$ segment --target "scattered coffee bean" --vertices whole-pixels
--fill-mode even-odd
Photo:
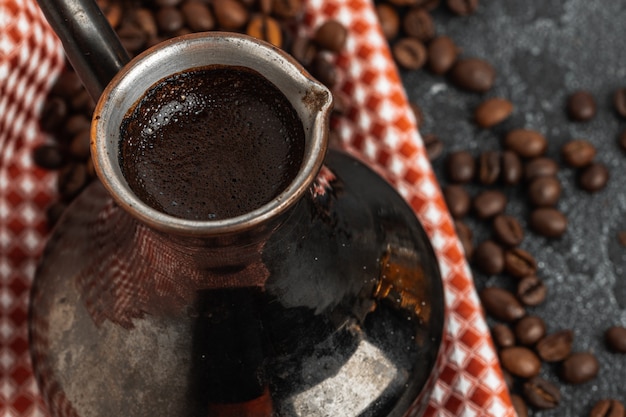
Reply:
[[[511,391],[514,389],[515,385],[515,377],[509,373],[506,369],[501,369],[503,376],[503,378],[508,389]]]
[[[186,1],[181,6],[181,10],[190,29],[195,32],[209,31],[215,29],[215,19],[208,6],[208,5],[198,1]]]
[[[488,275],[495,275],[501,273],[504,268],[504,252],[500,246],[491,240],[487,240],[482,242],[475,248],[473,256],[473,262],[479,270]]]
[[[455,229],[463,248],[466,258],[471,259],[474,253],[473,234],[470,228],[463,222],[455,220]]]
[[[461,185],[455,184],[447,185],[442,190],[445,201],[451,214],[455,218],[462,218],[469,212],[471,205],[471,197],[465,188]]]
[[[538,177],[545,176],[551,176],[553,177],[557,175],[559,168],[558,163],[554,160],[550,158],[546,157],[538,157],[530,160],[525,163],[524,168],[524,174],[525,180],[529,182]]]
[[[581,170],[578,177],[578,185],[584,190],[591,193],[602,190],[606,185],[609,179],[609,172],[606,166],[599,162],[594,162]]]
[[[251,18],[247,26],[246,33],[250,36],[266,41],[277,47],[282,47],[283,40],[282,39],[282,31],[278,22],[270,16],[258,14]]]
[[[422,110],[420,106],[414,102],[410,102],[409,105],[415,119],[417,129],[419,130],[423,124],[424,120],[424,115]]]
[[[220,29],[228,31],[237,31],[243,27],[247,22],[249,17],[247,8],[238,0],[213,0],[212,2],[214,14]]]
[[[452,39],[447,36],[438,36],[430,42],[427,49],[428,55],[428,68],[434,73],[440,75],[444,74],[450,70],[456,61],[458,54],[458,49]]]
[[[615,111],[622,117],[626,119],[626,87],[615,90],[613,98],[613,103]]]
[[[431,134],[426,134],[422,136],[422,137],[427,154],[430,161],[433,161],[439,157],[443,153],[444,145],[437,135]]]
[[[520,346],[515,346],[511,347],[505,348],[500,351],[500,360],[503,368],[505,369],[513,375],[523,378],[531,378],[537,375],[541,369],[541,362],[537,355],[533,351],[528,348]]]
[[[482,93],[489,91],[492,87],[495,81],[496,76],[496,72],[492,65],[486,61],[478,58],[464,58],[456,61],[450,71],[451,81],[458,87],[468,91]]]
[[[504,185],[514,185],[518,184],[521,180],[523,173],[523,166],[521,161],[518,155],[512,151],[506,150],[501,153],[502,157],[501,168],[501,178]]]
[[[45,102],[42,111],[40,118],[40,123],[43,130],[50,132],[57,130],[61,125],[67,116],[68,112],[68,107],[66,102],[62,98],[55,97]]]
[[[625,409],[623,404],[619,400],[613,399],[603,399],[596,402],[589,414],[589,417],[624,417],[625,413]]]
[[[490,128],[500,123],[509,117],[513,111],[513,105],[509,100],[501,98],[492,98],[484,101],[477,107],[474,114],[474,118],[478,126],[485,128]]]
[[[423,43],[417,39],[407,37],[399,40],[392,46],[392,51],[395,61],[403,68],[409,70],[415,70],[423,67],[426,61],[427,57],[426,49]]]
[[[475,159],[469,151],[456,151],[449,154],[446,163],[446,169],[447,175],[450,181],[456,183],[468,183],[474,178],[476,166]]]
[[[568,142],[561,147],[561,154],[564,162],[571,167],[577,168],[589,165],[593,160],[596,154],[596,147],[588,141],[583,139],[576,139]]]
[[[542,236],[550,238],[557,238],[562,236],[567,229],[568,221],[564,214],[556,209],[552,208],[544,208],[546,207],[533,210],[530,215],[529,225],[534,232]]]
[[[474,197],[472,204],[476,216],[481,219],[487,219],[495,216],[501,213],[505,210],[507,202],[507,197],[503,192],[496,190],[484,190]]]
[[[503,348],[510,347],[514,346],[516,342],[514,334],[510,327],[501,323],[497,323],[492,328],[492,335],[495,343],[498,347]]]
[[[536,409],[552,409],[558,406],[561,399],[560,389],[552,383],[540,377],[537,376],[524,383],[523,388],[524,396],[529,404]]]
[[[595,99],[591,93],[587,91],[577,91],[569,96],[567,102],[567,112],[571,119],[578,121],[587,121],[592,119],[596,113],[596,104]]]
[[[347,28],[342,24],[335,20],[327,20],[318,27],[313,38],[317,45],[324,49],[334,52],[340,52],[344,47],[348,34]]]
[[[81,131],[76,134],[73,138],[70,144],[69,151],[72,156],[78,160],[85,161],[90,157],[90,128]]]
[[[65,157],[59,146],[52,144],[46,144],[38,146],[34,149],[33,154],[34,161],[39,167],[50,170],[55,170],[60,168],[66,163]]]
[[[541,156],[545,153],[548,144],[546,138],[540,133],[534,130],[526,129],[516,129],[509,132],[504,139],[504,146],[524,158],[533,158]]]
[[[516,394],[511,394],[510,398],[514,409],[516,413],[517,417],[528,417],[528,410],[527,406],[522,397]]]
[[[597,358],[592,353],[586,352],[580,352],[576,353],[573,353],[564,360],[561,367],[561,378],[566,382],[572,384],[579,384],[587,382],[593,379],[597,376],[599,369],[599,364]]]
[[[453,13],[457,15],[464,16],[469,15],[474,13],[478,7],[479,0],[446,0],[446,5]]]
[[[614,352],[621,353],[626,353],[626,327],[618,326],[612,326],[606,330],[604,335],[606,343],[610,350]]]
[[[571,330],[561,330],[543,337],[536,345],[535,348],[540,358],[546,362],[558,362],[563,360],[569,356],[571,352],[574,334]]]
[[[534,345],[546,335],[546,325],[544,321],[541,317],[534,315],[527,315],[518,321],[515,326],[514,333],[519,344],[526,346],[530,346]]]
[[[496,319],[506,322],[512,322],[517,320],[524,316],[526,312],[523,306],[518,301],[512,293],[504,289],[497,287],[487,287],[482,290],[479,295],[485,310],[489,315]]]
[[[527,251],[518,247],[506,250],[504,257],[504,269],[506,273],[513,277],[520,279],[530,275],[534,275],[537,270],[537,263],[533,255]]]
[[[557,177],[549,176],[542,176],[531,181],[528,187],[527,193],[529,202],[536,207],[551,207],[556,205],[561,195],[561,183]]]
[[[547,288],[544,282],[535,275],[531,275],[521,279],[517,287],[517,297],[522,304],[526,306],[536,306],[540,304],[545,300],[547,293]]]
[[[509,215],[501,214],[494,218],[493,223],[493,231],[495,239],[502,244],[508,247],[513,247],[517,246],[522,242],[524,235],[524,231],[520,223],[515,217]]]
[[[619,243],[622,247],[626,247],[626,230],[622,230],[617,233],[617,238]]]
[[[388,41],[392,40],[398,35],[400,27],[400,19],[394,7],[388,4],[384,3],[378,3],[376,6],[376,10],[383,34]]]
[[[273,0],[271,8],[273,13],[280,17],[284,19],[291,19],[299,17],[304,11],[304,0]]]
[[[67,201],[69,201],[79,194],[88,182],[88,175],[84,164],[74,163],[76,164],[69,164],[62,168],[59,174],[59,180],[58,185],[61,196]]]
[[[158,27],[161,31],[169,33],[173,33],[183,28],[184,22],[184,17],[182,13],[178,8],[171,6],[167,6],[159,9],[156,15],[156,20]],[[227,1],[235,1],[233,0],[224,0]]]
[[[501,170],[501,156],[499,151],[485,151],[479,156],[478,163],[478,179],[481,184],[488,185],[492,185],[499,179]]]
[[[427,11],[420,7],[414,7],[404,14],[402,21],[402,26],[406,34],[411,37],[415,38],[424,43],[426,43],[433,39],[435,35],[435,27],[431,15]]]

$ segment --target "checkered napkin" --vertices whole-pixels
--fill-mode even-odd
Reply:
[[[448,320],[438,374],[426,412],[426,416],[514,416],[506,387],[463,253],[416,127],[398,73],[378,24],[371,0],[308,0],[305,28],[311,31],[324,20],[331,18],[341,21],[350,30],[346,48],[336,60],[340,75],[335,94],[348,104],[344,115],[332,121],[343,147],[366,162],[389,180],[414,209],[427,232],[437,254],[444,282]],[[47,92],[64,64],[61,47],[39,11],[35,0],[0,0],[0,417],[17,416],[47,416],[32,372],[28,349],[27,319],[29,291],[37,261],[48,232],[45,219],[45,209],[55,197],[55,174],[34,167],[31,157],[32,148],[46,139],[38,127],[39,114]]]

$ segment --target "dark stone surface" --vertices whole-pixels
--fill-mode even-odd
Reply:
[[[563,167],[559,171],[564,191],[557,207],[569,217],[569,229],[562,238],[554,240],[543,238],[529,232],[520,246],[535,255],[539,264],[539,275],[548,285],[550,298],[542,305],[528,310],[545,318],[549,332],[567,328],[575,330],[573,351],[590,351],[597,355],[600,365],[599,378],[581,385],[568,385],[558,378],[558,365],[543,364],[541,375],[560,385],[563,398],[560,408],[550,411],[534,411],[533,416],[587,416],[595,401],[611,396],[626,403],[626,356],[609,352],[604,343],[603,332],[611,325],[626,325],[626,248],[618,241],[618,232],[626,230],[626,183],[620,176],[626,172],[626,156],[617,145],[617,137],[626,127],[626,120],[618,118],[612,107],[612,95],[616,88],[626,86],[626,1],[554,0],[482,0],[476,14],[468,17],[456,17],[441,7],[434,13],[438,33],[450,35],[462,49],[462,56],[485,58],[499,70],[494,90],[484,95],[461,92],[443,79],[423,71],[402,73],[410,99],[422,107],[426,119],[421,132],[438,134],[446,146],[446,152],[467,148],[477,156],[483,150],[500,149],[500,141],[508,130],[519,127],[536,129],[544,133],[549,141],[548,155],[558,159],[561,145],[570,139],[583,138],[592,142],[598,149],[596,160],[607,164],[611,176],[606,189],[593,195],[577,188],[575,170]],[[510,99],[516,105],[512,118],[490,130],[480,129],[472,122],[473,110],[483,98],[498,96]],[[584,123],[569,121],[565,109],[566,96],[580,88],[594,93],[598,106],[598,114],[592,121]],[[522,185],[505,190],[510,199],[506,212],[516,216],[526,225],[529,212]],[[476,273],[475,279],[478,289],[491,285],[514,288],[515,279],[506,276],[488,277]],[[475,244],[490,234],[488,224],[467,218],[475,230]],[[445,154],[433,163],[442,184],[446,182],[442,171]],[[469,189],[474,194],[482,187],[474,186]]]

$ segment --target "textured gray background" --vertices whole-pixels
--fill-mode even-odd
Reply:
[[[553,411],[534,412],[533,416],[586,416],[594,402],[607,396],[626,401],[626,355],[610,354],[603,342],[603,331],[611,324],[626,325],[626,247],[620,246],[616,233],[626,229],[626,191],[622,177],[626,171],[626,156],[617,145],[617,137],[626,127],[626,120],[620,119],[612,109],[612,93],[619,86],[626,86],[626,0],[482,0],[477,13],[469,17],[454,17],[443,6],[435,12],[437,32],[451,36],[463,50],[463,56],[483,57],[499,69],[495,88],[484,96],[459,91],[441,78],[422,71],[402,74],[410,99],[421,106],[425,114],[425,122],[422,132],[438,134],[447,150],[469,149],[477,155],[483,150],[498,149],[504,133],[513,128],[524,127],[540,130],[549,138],[549,155],[559,159],[560,145],[573,138],[586,138],[598,148],[596,159],[609,166],[611,177],[608,186],[601,192],[591,195],[577,188],[574,169],[562,168],[559,174],[564,189],[558,207],[569,217],[569,230],[560,240],[550,240],[528,233],[521,246],[535,255],[540,265],[539,275],[549,286],[549,298],[542,306],[528,310],[545,318],[549,332],[570,327],[575,331],[574,351],[594,351],[601,364],[599,377],[591,382],[576,386],[561,383],[557,375],[558,367],[544,364],[541,375],[560,385],[563,398],[561,406]],[[489,130],[478,129],[472,122],[473,110],[483,97],[499,96],[509,98],[515,105],[514,115],[500,126]],[[566,96],[577,89],[587,89],[595,95],[598,105],[598,114],[592,122],[576,123],[568,120],[564,109]],[[522,186],[506,190],[510,200],[506,212],[515,215],[526,224],[528,210]],[[487,277],[476,274],[476,284],[479,289],[487,285],[514,286],[513,279],[505,277]],[[475,228],[475,243],[489,236],[485,224],[468,221]],[[445,155],[433,163],[439,178],[445,183],[442,169]],[[474,193],[481,188],[475,187],[470,189]]]

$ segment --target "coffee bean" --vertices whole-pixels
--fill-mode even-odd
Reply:
[[[427,56],[426,48],[422,42],[414,38],[402,38],[395,43],[392,48],[392,52],[395,60],[402,68],[410,70],[415,70],[424,66]]]
[[[501,159],[500,152],[496,151],[485,151],[479,156],[478,163],[478,178],[481,184],[488,185],[494,184],[500,176],[501,168]]]
[[[376,10],[379,22],[380,22],[381,28],[385,37],[388,41],[392,40],[398,35],[400,26],[400,19],[397,12],[395,8],[385,3],[378,3],[376,6]]]
[[[505,348],[500,351],[500,360],[502,367],[508,371],[513,375],[523,378],[531,378],[539,374],[541,367],[541,361],[533,351],[528,348],[520,346],[514,346],[512,347]]]
[[[523,388],[524,397],[531,406],[538,409],[552,409],[558,406],[561,399],[560,389],[552,383],[540,377],[537,376],[524,383]]]
[[[440,0],[417,0],[415,4],[416,6],[421,7],[428,11],[431,11],[438,7],[440,3]]]
[[[520,223],[515,217],[503,214],[500,214],[493,219],[493,231],[495,239],[502,244],[508,247],[514,247],[518,245],[522,242],[524,235],[524,231]]]
[[[147,39],[155,39],[158,35],[158,26],[155,17],[154,13],[150,10],[146,8],[138,8],[132,11],[132,19],[145,35]],[[196,1],[188,1],[187,4],[196,4]]]
[[[489,91],[492,87],[495,81],[496,76],[496,72],[492,65],[486,61],[478,58],[465,58],[456,61],[450,71],[451,81],[458,87],[468,91],[482,93]]]
[[[561,195],[561,183],[557,177],[549,176],[542,176],[531,181],[528,187],[527,193],[529,202],[536,207],[548,207],[556,205]]]
[[[595,99],[591,93],[587,91],[577,91],[569,96],[567,102],[567,112],[571,119],[578,121],[587,121],[592,119],[596,113],[596,104]]]
[[[613,351],[619,353],[626,353],[626,327],[618,326],[612,326],[606,330],[604,335],[607,346]]]
[[[313,39],[320,48],[335,52],[339,52],[344,48],[348,34],[346,27],[343,24],[336,20],[327,20],[319,26],[315,32]],[[425,51],[424,53],[424,61],[425,59]]]
[[[304,10],[304,4],[303,0],[273,0],[272,5],[272,9],[273,13],[277,16],[281,18],[288,19],[292,19],[297,17],[303,14]]]
[[[473,234],[470,228],[464,223],[460,221],[455,220],[454,224],[457,235],[462,245],[466,258],[471,259],[473,256],[474,251],[473,240]]]
[[[534,275],[537,270],[537,264],[535,258],[526,250],[519,248],[511,248],[506,251],[504,255],[504,269],[506,273],[516,278],[523,278],[530,275]]]
[[[581,139],[576,139],[568,142],[561,147],[561,154],[564,162],[571,167],[579,168],[590,164],[593,160],[596,154],[596,147],[588,141]]]
[[[190,29],[195,32],[199,32],[213,30],[215,27],[215,19],[211,11],[207,5],[197,0],[187,0],[182,5],[181,10]]]
[[[530,275],[521,279],[517,287],[517,297],[524,306],[536,306],[540,304],[545,300],[547,292],[547,288],[544,282],[534,275]]]
[[[510,327],[501,323],[497,323],[492,328],[492,336],[497,346],[501,348],[511,347],[515,345],[516,342],[514,334]]]
[[[596,358],[592,353],[586,352],[576,352],[578,353],[573,353],[564,360],[561,367],[561,378],[566,382],[572,384],[581,384],[589,381],[593,379],[597,376],[599,369],[599,364]]]
[[[447,175],[451,182],[458,183],[468,183],[474,178],[476,165],[474,157],[467,151],[456,151],[449,154],[446,163],[446,167]]]
[[[517,154],[508,150],[506,150],[501,153],[502,157],[501,168],[501,176],[502,182],[506,185],[514,185],[518,184],[521,180],[523,173],[523,168],[521,160]]]
[[[528,417],[528,410],[527,406],[522,397],[516,394],[511,394],[510,399],[511,397],[511,402],[516,413],[517,417]]]
[[[436,159],[443,153],[444,145],[437,135],[431,134],[426,134],[422,136],[422,137],[427,154],[430,161],[432,161]]]
[[[626,87],[615,90],[613,98],[613,103],[615,111],[622,117],[626,119]]]
[[[85,165],[83,164],[76,163],[74,164],[66,165],[59,173],[58,187],[60,195],[67,201],[69,201],[76,197],[88,183],[88,177]]]
[[[138,53],[144,46],[147,40],[147,36],[145,32],[138,25],[128,22],[124,22],[121,26],[117,31],[117,33],[122,44],[126,50],[134,54]],[[181,28],[182,26],[182,18],[181,20]]]
[[[544,321],[541,317],[533,315],[527,315],[518,321],[515,326],[514,332],[517,340],[521,345],[530,346],[534,345],[546,335],[546,325]]]
[[[547,140],[542,134],[534,130],[526,129],[516,129],[509,132],[504,139],[504,146],[524,158],[532,158],[540,156],[544,154],[547,148]]]
[[[509,391],[513,390],[515,386],[515,378],[511,373],[504,369],[501,369],[504,381]]]
[[[546,362],[558,362],[567,358],[571,353],[574,334],[570,329],[555,332],[544,337],[538,342],[535,348],[540,358]]]
[[[625,409],[623,404],[619,400],[613,399],[603,399],[596,402],[589,414],[589,417],[624,417],[625,413]]]
[[[40,118],[40,123],[43,130],[49,132],[53,132],[60,127],[61,127],[68,113],[68,107],[66,101],[60,98],[56,97],[45,102],[42,111]]]
[[[65,164],[66,160],[64,154],[57,144],[44,144],[37,147],[33,150],[33,158],[36,165],[42,168],[50,170],[55,170],[61,168]]]
[[[178,6],[181,2],[183,0],[154,0],[157,6],[162,7],[174,7]]]
[[[178,8],[171,6],[163,7],[158,10],[156,14],[156,19],[157,25],[160,30],[164,32],[171,33],[175,32],[182,28],[185,22],[184,17],[181,12]]]
[[[513,111],[513,104],[508,100],[501,98],[491,98],[482,102],[476,109],[474,114],[474,118],[478,126],[485,128],[490,128],[500,123],[509,117]]]
[[[449,71],[456,61],[458,54],[458,49],[453,40],[447,36],[438,36],[431,41],[428,45],[427,51],[428,55],[428,68],[434,73],[440,75],[444,74]]]
[[[507,202],[507,197],[503,192],[496,190],[484,190],[474,197],[472,205],[477,218],[484,219],[490,218],[502,213],[505,210]]]
[[[269,16],[261,14],[257,14],[251,18],[247,26],[247,30],[246,31],[248,35],[268,42],[279,48],[282,46],[282,30],[278,22],[273,18]]]
[[[581,170],[578,177],[578,185],[584,190],[591,193],[599,191],[605,187],[609,179],[609,172],[605,165],[599,162],[594,162]]]
[[[525,180],[529,182],[538,177],[545,176],[551,176],[553,177],[557,175],[559,168],[558,163],[554,160],[550,158],[546,157],[538,157],[530,160],[525,163],[524,168],[524,174]]]
[[[301,63],[305,66],[309,68],[317,55],[317,48],[313,42],[309,38],[305,36],[296,35],[293,40],[291,47],[291,52],[294,57]]]
[[[82,82],[75,72],[70,70],[64,70],[60,75],[54,85],[52,86],[51,93],[52,96],[58,96],[63,98],[68,99],[74,96],[80,92],[84,88]]]
[[[91,114],[95,108],[95,103],[92,98],[86,90],[82,89],[75,95],[70,99],[70,107],[76,112],[82,112],[86,114]]]
[[[327,54],[317,53],[312,61],[310,69],[314,77],[319,81],[330,88],[336,83],[337,79],[337,67],[333,63],[330,58]]]
[[[236,31],[242,28],[247,22],[249,18],[248,10],[245,7],[239,0],[213,0],[213,9],[219,28],[226,31]]]
[[[490,239],[482,242],[475,248],[473,256],[473,262],[480,271],[488,275],[495,275],[501,273],[504,268],[504,253],[501,247]]]
[[[415,38],[424,43],[426,43],[433,39],[435,35],[435,29],[433,20],[430,13],[420,7],[415,7],[406,12],[402,21],[402,26],[406,34],[411,37]]]
[[[90,130],[91,129],[87,128],[76,134],[73,138],[70,144],[69,151],[72,156],[79,160],[86,161],[90,156]]]
[[[469,212],[471,204],[471,198],[468,192],[463,186],[456,184],[451,184],[444,187],[442,191],[445,200],[451,215],[455,218],[462,218]]]
[[[446,5],[453,13],[457,15],[464,16],[469,15],[474,13],[478,7],[478,0],[446,0]]]
[[[511,292],[498,287],[487,287],[482,290],[479,295],[483,307],[487,313],[494,318],[506,322],[512,322],[518,320],[526,314],[524,307],[520,304]]]
[[[561,237],[567,229],[568,221],[564,214],[556,209],[552,208],[544,208],[546,207],[533,210],[530,215],[529,225],[534,232],[544,237],[555,238]]]

